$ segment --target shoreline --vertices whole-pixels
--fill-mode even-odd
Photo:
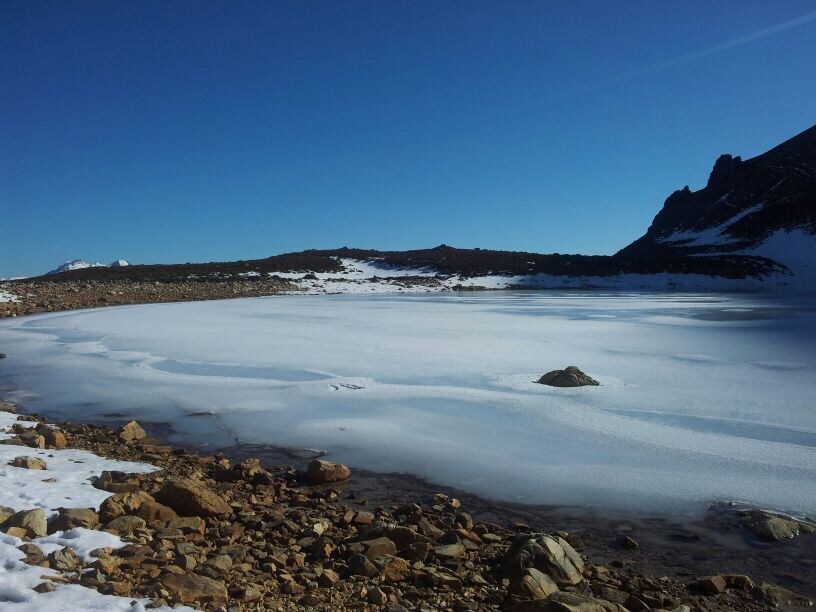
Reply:
[[[177,445],[166,444],[159,435],[127,444],[117,443],[117,430],[106,424],[63,422],[56,426],[66,433],[69,448],[83,449],[111,459],[146,462],[173,473],[168,461],[190,461],[198,468],[226,470],[254,464],[267,472],[298,500],[304,495],[320,499],[319,514],[347,515],[350,510],[372,515],[372,521],[393,522],[395,508],[420,507],[429,519],[440,520],[448,513],[451,520],[464,511],[475,526],[486,525],[502,537],[498,547],[483,558],[483,572],[497,579],[491,598],[460,609],[501,609],[562,610],[558,608],[524,608],[511,586],[500,581],[501,569],[510,543],[527,533],[559,533],[581,554],[589,570],[581,589],[566,588],[566,592],[597,598],[601,589],[618,588],[599,585],[610,571],[615,585],[641,583],[653,590],[656,581],[676,599],[678,611],[684,605],[703,610],[757,610],[775,607],[758,585],[776,584],[803,597],[814,597],[816,562],[808,550],[807,534],[788,542],[769,544],[748,543],[743,536],[744,547],[739,555],[728,543],[734,525],[699,522],[691,528],[657,517],[645,517],[641,522],[589,518],[585,513],[557,507],[520,507],[434,486],[409,475],[372,473],[356,469],[349,480],[313,487],[303,482],[305,456],[300,465],[271,465],[264,460],[265,452],[256,448],[211,450],[201,455]],[[336,602],[325,608],[322,602],[295,588],[296,593],[276,593],[281,610],[306,597],[306,607],[312,609],[387,609],[364,601],[362,606]],[[749,575],[753,589],[727,588],[716,594],[704,594],[701,578],[713,575]],[[459,589],[429,587],[421,578],[415,588],[430,604],[438,592],[455,595]],[[763,572],[757,564],[752,575],[745,569],[751,552],[774,572]],[[810,558],[810,570],[799,576],[790,573],[800,563],[782,563],[786,558],[800,561]],[[212,473],[201,478],[216,491],[219,482],[236,482],[232,476],[210,480]],[[629,591],[618,610],[637,609]],[[205,609],[222,609],[213,602],[189,600]],[[451,566],[452,559],[438,559],[444,572]],[[442,499],[454,500],[455,508],[435,503]],[[47,417],[26,414],[21,418],[48,421]],[[135,477],[141,482],[163,472]],[[307,553],[304,567],[309,567],[309,560],[319,562]],[[357,533],[343,539],[353,542],[360,537]],[[147,587],[137,595],[152,596]],[[337,550],[354,545],[335,543]],[[432,567],[433,554],[424,561]],[[299,553],[304,547],[298,543],[294,550]],[[376,582],[383,574],[369,577]],[[456,540],[467,540],[461,532]],[[269,509],[269,500],[261,506]],[[274,502],[282,503],[277,494]]]

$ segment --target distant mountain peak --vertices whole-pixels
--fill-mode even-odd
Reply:
[[[81,259],[74,259],[65,262],[56,268],[46,273],[48,275],[58,274],[64,272],[89,268],[104,267],[122,267],[130,265],[129,262],[123,259],[119,259],[107,265],[99,262],[91,262]]]

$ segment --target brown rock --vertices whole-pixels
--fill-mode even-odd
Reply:
[[[63,432],[59,430],[51,428],[48,428],[40,432],[44,440],[45,444],[48,448],[61,449],[65,449],[67,446],[67,441]]]
[[[160,577],[157,582],[175,598],[186,604],[196,602],[222,604],[226,604],[228,597],[226,586],[222,583],[207,577],[194,574],[168,574]]]
[[[704,593],[708,595],[716,595],[723,592],[726,588],[727,584],[725,578],[719,575],[700,578],[697,582],[698,588]]]
[[[53,552],[47,556],[51,568],[61,572],[73,572],[78,570],[82,566],[82,562],[72,549],[65,547],[61,549]]]
[[[32,538],[45,536],[47,533],[47,528],[46,515],[42,509],[38,508],[37,509],[21,511],[16,513],[4,521],[2,527],[9,533],[8,528],[18,528],[23,531],[25,535]]]
[[[121,535],[131,534],[138,529],[143,529],[146,525],[145,520],[137,516],[125,515],[116,518],[109,522],[105,526],[105,530]]]
[[[306,483],[313,485],[331,483],[346,480],[351,476],[351,470],[343,464],[326,461],[318,459],[315,459],[308,464],[306,475]]]
[[[176,512],[167,506],[153,500],[149,500],[140,504],[135,514],[149,523],[155,521],[168,521],[177,517]]]
[[[167,481],[156,496],[157,500],[184,516],[193,516],[206,517],[230,514],[233,510],[224,500],[211,490],[199,482],[188,479],[181,479]]]
[[[520,580],[526,569],[532,567],[549,576],[560,586],[566,586],[578,584],[583,580],[584,562],[574,549],[562,538],[550,536],[545,534],[527,534],[517,538],[506,555],[502,565],[503,575],[513,580]]]
[[[348,571],[350,575],[357,575],[369,577],[377,576],[378,570],[374,564],[364,555],[358,554],[349,558],[348,563]]]
[[[126,443],[130,443],[147,438],[147,434],[143,428],[135,421],[130,421],[118,430],[118,436],[120,440]]]
[[[95,529],[99,524],[99,518],[97,514],[94,510],[87,508],[59,508],[59,515],[50,522],[49,527],[50,532],[61,531],[65,531],[73,528],[80,527],[88,529]]]
[[[8,464],[14,467],[27,469],[40,470],[46,470],[47,466],[46,462],[37,458],[25,456],[17,456]]]
[[[558,587],[551,577],[533,568],[527,568],[520,580],[512,587],[512,592],[525,599],[542,600],[559,591]]]
[[[154,501],[152,496],[143,491],[135,491],[137,492],[117,493],[103,501],[100,507],[99,515],[102,521],[108,521],[119,516],[135,513],[143,503],[150,501]]]

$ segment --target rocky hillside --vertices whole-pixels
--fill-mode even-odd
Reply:
[[[718,157],[704,189],[693,192],[687,186],[669,196],[645,235],[620,251],[616,256],[636,260],[653,257],[662,258],[721,255],[725,253],[740,255],[763,255],[791,268],[816,256],[816,130],[814,126],[765,153],[747,161],[726,154]]]

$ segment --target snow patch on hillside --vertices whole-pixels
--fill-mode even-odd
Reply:
[[[1,290],[0,291],[0,303],[13,302],[19,301],[18,300],[17,296],[11,293]]]

